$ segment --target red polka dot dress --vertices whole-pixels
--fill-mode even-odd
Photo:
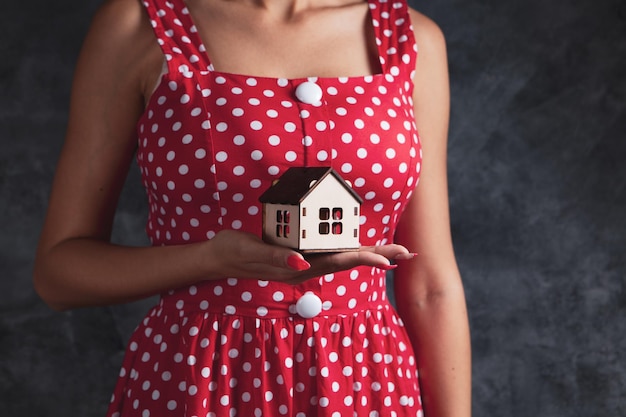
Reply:
[[[419,180],[421,153],[412,106],[412,81],[417,52],[405,0],[370,0],[370,13],[374,27],[382,72],[374,75],[340,78],[278,79],[217,72],[213,69],[187,8],[182,0],[145,0],[145,4],[157,38],[167,60],[167,69],[138,124],[138,160],[149,201],[148,234],[154,245],[176,245],[212,239],[220,230],[233,229],[262,235],[262,212],[259,197],[290,166],[331,166],[346,179],[363,199],[360,219],[360,240],[362,245],[390,244],[400,215]],[[377,268],[359,267],[348,271],[322,276],[295,286],[274,281],[230,278],[202,282],[164,294],[132,334],[107,417],[269,417],[422,416],[415,356],[402,323],[386,298],[385,273]]]

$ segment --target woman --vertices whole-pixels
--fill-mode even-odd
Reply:
[[[35,266],[35,285],[42,298],[55,310],[119,303],[161,293],[161,299],[132,335],[108,416],[274,416],[415,415],[460,417],[470,415],[470,350],[464,295],[450,240],[445,163],[449,99],[444,39],[436,25],[401,1],[191,0],[108,0],[97,13],[87,37],[76,70],[66,140],[58,166]],[[257,197],[290,166],[332,166],[365,198],[361,211],[361,250],[304,257],[291,249],[269,245],[260,240],[262,212]],[[144,248],[116,247],[109,240],[117,200],[135,151],[149,199],[148,234],[154,245]],[[398,317],[385,296],[385,271],[394,268]],[[302,94],[302,84],[314,94]]]

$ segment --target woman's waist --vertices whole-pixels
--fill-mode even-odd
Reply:
[[[350,315],[362,310],[377,309],[388,303],[386,292],[386,279],[384,271],[369,267],[355,269],[308,280],[298,285],[293,285],[277,281],[229,278],[221,280],[204,281],[191,286],[171,291],[162,295],[159,307],[168,312],[176,311],[181,315],[204,313],[249,316],[264,318],[295,317],[310,318],[322,315]]]

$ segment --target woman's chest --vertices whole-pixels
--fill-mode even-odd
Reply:
[[[402,81],[402,74],[352,78],[292,80],[248,77],[214,73],[199,76],[190,73],[188,78],[177,81],[166,81],[157,89],[139,126],[139,144],[138,159],[148,190],[156,196],[166,195],[169,201],[198,199],[196,195],[203,195],[216,204],[222,205],[247,199],[253,201],[291,166],[333,166],[365,200],[396,201],[416,184],[420,168],[421,150],[413,116],[410,85]]]
[[[271,10],[246,6],[235,2],[215,2],[203,0],[189,2],[189,9],[208,59],[217,71],[234,74],[253,74],[266,77],[302,78],[315,75],[326,77],[367,75],[381,72],[379,53],[368,3],[359,1],[342,6],[335,4],[331,7],[321,7],[299,11],[289,10]]]

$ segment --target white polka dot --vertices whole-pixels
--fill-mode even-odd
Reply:
[[[289,162],[294,162],[297,158],[297,153],[293,151],[288,151],[285,155],[285,159]]]
[[[273,165],[267,169],[267,172],[271,175],[278,175],[279,171],[280,173],[280,168],[274,165]]]

